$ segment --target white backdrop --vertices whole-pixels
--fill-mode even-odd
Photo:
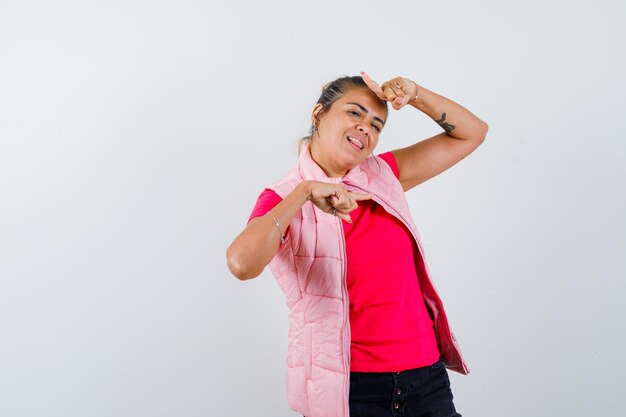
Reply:
[[[378,83],[402,75],[467,107],[491,126],[485,143],[459,164],[406,194],[424,242],[427,260],[472,373],[468,377],[450,372],[456,406],[464,417],[626,416],[623,394],[626,254],[626,169],[625,136],[621,121],[626,102],[624,3],[619,1],[333,2],[218,2],[214,1],[24,2],[0,0],[0,417],[81,416],[298,416],[287,407],[284,384],[288,309],[269,269],[256,279],[240,283],[226,268],[225,250],[244,225],[259,193],[297,163],[296,144],[309,128],[310,112],[325,81],[366,70]],[[405,146],[442,131],[436,123],[412,107],[392,112],[376,152]]]

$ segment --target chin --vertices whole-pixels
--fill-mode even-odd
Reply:
[[[347,169],[350,170],[361,164],[363,161],[364,163],[365,158],[359,158],[347,163],[346,164]]]

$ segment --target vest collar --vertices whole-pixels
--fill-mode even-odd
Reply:
[[[340,183],[340,182],[356,186],[362,189],[367,189],[369,183],[368,176],[365,171],[361,168],[361,164],[349,170],[345,176],[341,178],[328,177],[319,165],[314,160],[310,152],[310,142],[306,142],[300,153],[298,167],[299,173],[304,180],[311,180],[330,183]]]

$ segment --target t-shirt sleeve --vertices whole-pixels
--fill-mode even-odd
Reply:
[[[395,176],[399,179],[399,168],[398,168],[396,160],[391,151],[390,151],[379,154],[378,156],[387,162],[387,163],[391,168]]]
[[[279,203],[283,200],[277,193],[270,189],[265,188],[259,196],[250,216],[249,215],[248,224],[252,218],[265,215],[266,214]]]

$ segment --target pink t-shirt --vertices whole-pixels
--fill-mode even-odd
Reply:
[[[400,220],[385,211],[383,207],[372,200],[358,201],[358,208],[351,212],[352,224],[342,220],[346,240],[347,262],[347,284],[350,304],[351,358],[350,370],[354,372],[395,372],[434,364],[440,357],[431,317],[422,296],[414,260],[418,250],[411,233]],[[282,200],[274,191],[266,188],[260,195],[248,221],[255,217],[264,215]],[[377,155],[388,163],[395,175],[399,178],[398,167],[391,151]]]

